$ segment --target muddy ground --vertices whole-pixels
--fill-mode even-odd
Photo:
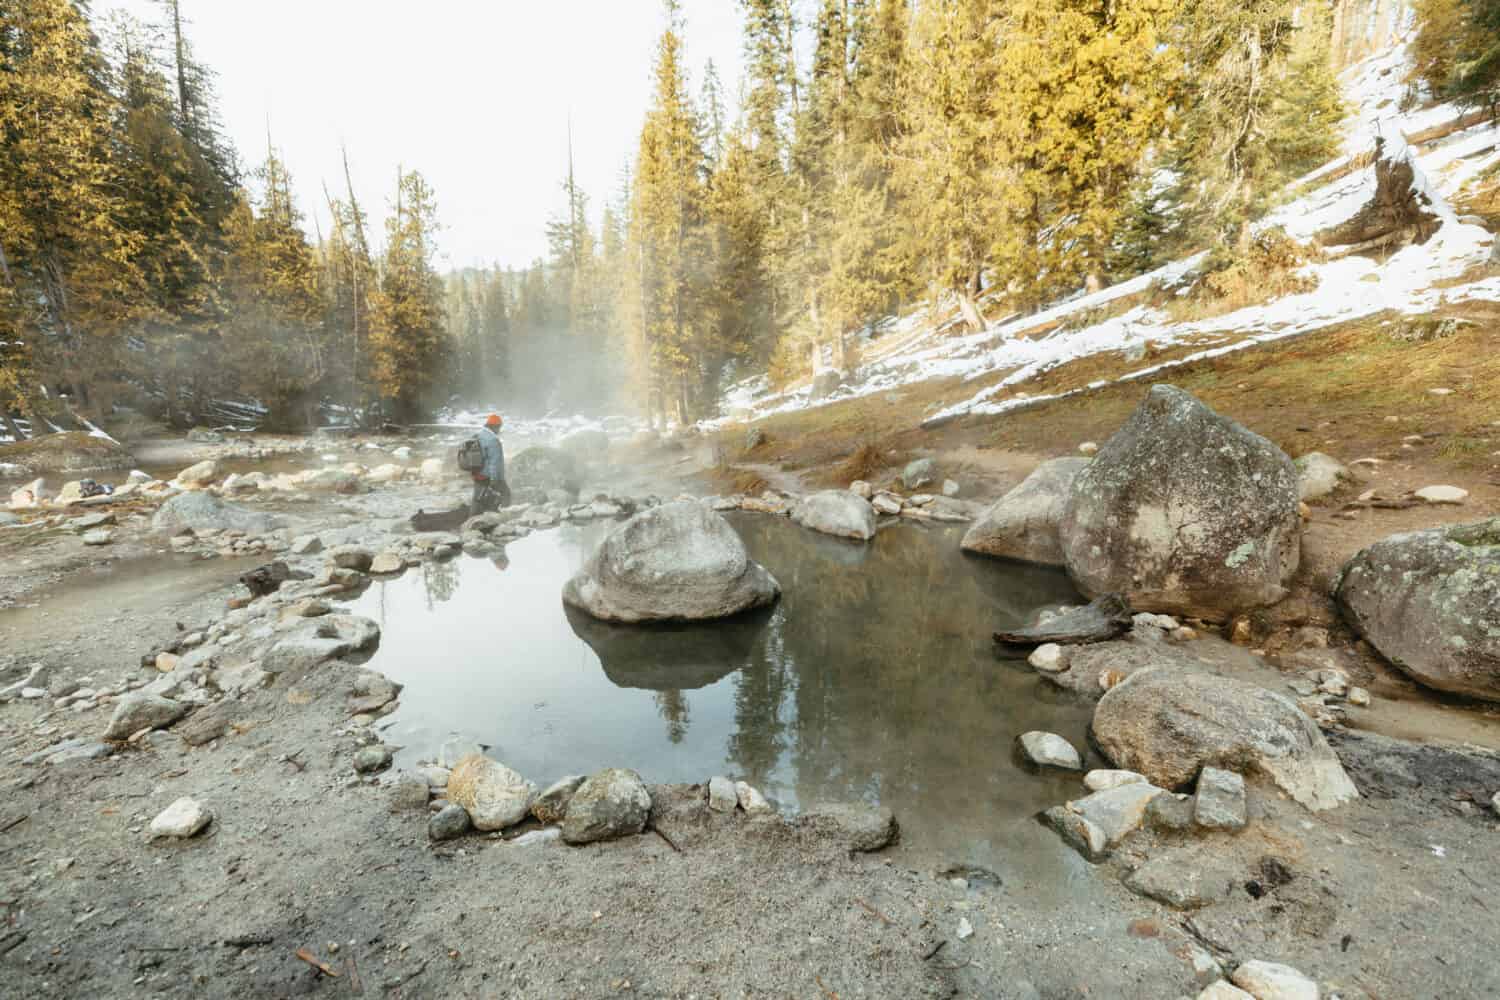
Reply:
[[[1264,788],[1253,787],[1248,831],[1180,841],[1143,832],[1098,867],[1077,858],[1066,884],[996,883],[982,872],[955,871],[913,842],[852,855],[840,830],[708,814],[690,791],[657,789],[663,832],[590,847],[519,846],[488,834],[429,844],[424,810],[395,808],[390,777],[359,778],[349,766],[356,743],[344,704],[354,666],[336,662],[230,702],[227,734],[205,745],[122,746],[105,758],[37,766],[22,761],[67,736],[98,737],[110,709],[50,711],[46,698],[0,704],[0,996],[810,997],[1169,998],[1194,995],[1218,970],[1254,957],[1294,965],[1343,998],[1500,996],[1491,932],[1500,908],[1500,821],[1486,803],[1500,788],[1500,717],[1494,708],[1431,697],[1378,663],[1329,620],[1316,582],[1349,552],[1394,530],[1497,512],[1496,493],[1475,471],[1411,463],[1382,474],[1415,485],[1464,479],[1473,493],[1466,507],[1360,511],[1353,521],[1336,517],[1346,496],[1314,511],[1308,530],[1306,586],[1285,612],[1253,621],[1252,651],[1205,638],[1235,668],[1274,686],[1291,631],[1313,622],[1360,664],[1376,703],[1330,737],[1364,798],[1335,812],[1312,815]],[[238,574],[259,561],[172,554],[144,532],[144,510],[107,549],[89,550],[64,531],[0,549],[0,668],[43,662],[56,677],[104,683],[140,676],[139,658],[175,635],[221,618]],[[456,499],[463,487],[385,486],[367,495],[268,504],[329,538],[387,534],[415,507]],[[1185,870],[1204,864],[1229,872],[1241,889],[1209,909],[1185,914],[1129,892],[1120,880],[1137,863],[1178,850]],[[625,455],[610,474],[619,493],[722,478],[722,456],[705,442]],[[928,449],[962,473],[966,493],[990,498],[1030,470],[1032,455],[979,446],[950,429]],[[216,814],[207,832],[188,841],[147,843],[143,829],[156,813],[183,794],[202,799]],[[765,478],[790,487],[809,470],[767,455]],[[174,445],[170,458],[187,463],[202,452]],[[330,976],[296,955],[299,948],[326,966]]]

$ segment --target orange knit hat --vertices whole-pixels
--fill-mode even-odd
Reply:
[[[498,427],[502,425],[503,421],[500,415],[493,413],[486,418],[485,425],[487,427]]]

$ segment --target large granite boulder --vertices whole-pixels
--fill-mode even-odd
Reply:
[[[775,601],[781,587],[768,571],[750,559],[739,536],[722,516],[696,502],[678,501],[645,510],[621,524],[602,543],[580,572],[564,586],[563,601],[600,619],[623,622],[688,621],[721,618]]]
[[[1045,565],[1062,566],[1064,559],[1058,532],[1058,524],[1074,481],[1091,460],[1083,458],[1059,458],[1042,463],[1022,482],[997,501],[967,532],[961,542],[961,549],[979,554]]]
[[[871,539],[875,535],[877,519],[873,508],[868,501],[847,490],[827,490],[812,494],[799,503],[793,512],[793,519],[803,526],[822,533],[864,541]]]
[[[575,791],[568,803],[562,826],[562,838],[569,844],[582,844],[641,833],[645,828],[651,809],[651,798],[639,774],[633,770],[611,768],[587,778]]]
[[[1166,385],[1153,386],[1132,416],[1077,476],[1058,527],[1065,563],[1078,588],[1090,597],[1117,592],[1135,609],[1218,620],[1281,600],[1300,558],[1299,480],[1294,464],[1276,445],[1215,412],[1185,391]]]
[[[195,532],[218,530],[238,530],[252,535],[269,533],[285,525],[283,519],[225,502],[207,492],[190,492],[177,495],[166,501],[153,516],[151,528],[158,533],[170,535],[189,529]]]
[[[558,448],[535,446],[522,451],[513,458],[507,458],[506,479],[513,491],[535,501],[543,500],[550,491],[561,490],[575,495],[583,479],[573,454]]]
[[[1436,689],[1500,702],[1500,517],[1482,522],[1400,534],[1379,541],[1358,553],[1344,569],[1336,590],[1336,599],[1346,619],[1386,659],[1424,685]]]
[[[1265,777],[1307,808],[1320,811],[1357,798],[1357,791],[1317,726],[1287,697],[1246,682],[1208,674],[1165,669],[1147,669],[1136,672],[1103,695],[1095,711],[1092,729],[1097,746],[1117,767],[1138,772],[1163,789],[1179,789],[1191,783],[1205,766]]]

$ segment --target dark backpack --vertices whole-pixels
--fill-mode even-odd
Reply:
[[[463,471],[472,473],[482,471],[485,464],[485,459],[483,447],[477,436],[464,441],[459,448],[457,455],[459,468]]]

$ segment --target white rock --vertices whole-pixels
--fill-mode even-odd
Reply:
[[[1231,977],[1234,984],[1245,990],[1256,1000],[1319,1000],[1321,993],[1316,983],[1289,966],[1252,959],[1240,965]]]
[[[218,478],[219,469],[216,462],[212,460],[207,460],[195,464],[181,471],[177,477],[177,482],[183,486],[190,488],[201,488],[208,485]]]
[[[1067,803],[1066,810],[1087,821],[1103,833],[1107,846],[1114,847],[1142,825],[1149,805],[1163,790],[1146,783],[1125,783]]]
[[[958,483],[950,479],[943,481],[941,489],[942,495],[948,497],[956,497],[960,491],[960,487]]]
[[[368,571],[373,574],[389,574],[398,573],[405,567],[405,561],[400,554],[390,551],[384,551],[374,556]]]
[[[1125,770],[1096,769],[1088,772],[1084,778],[1084,784],[1091,791],[1102,791],[1130,784],[1144,784],[1148,782],[1144,776],[1136,772]]]
[[[1054,643],[1048,643],[1036,647],[1028,657],[1028,663],[1037,670],[1049,673],[1059,673],[1068,669],[1068,651],[1061,645]]]
[[[774,809],[765,797],[756,789],[744,781],[737,781],[734,785],[739,806],[746,814],[752,816],[773,813]]]
[[[438,481],[444,478],[445,466],[441,459],[432,458],[424,461],[421,466],[420,474],[423,479],[429,481]]]
[[[1198,994],[1196,1000],[1254,1000],[1253,996],[1224,980],[1218,980],[1207,987]]]
[[[849,491],[864,499],[869,500],[874,495],[874,490],[871,484],[862,480],[856,480],[849,485]]]
[[[709,808],[715,812],[726,813],[733,812],[738,802],[737,792],[734,783],[722,776],[715,776],[709,781],[708,798]]]
[[[193,836],[206,827],[213,818],[212,811],[191,797],[183,797],[175,801],[155,817],[150,823],[149,832],[152,837],[164,837],[185,838]]]
[[[1468,496],[1468,491],[1461,488],[1449,485],[1434,485],[1417,490],[1414,494],[1417,498],[1432,504],[1462,504]]]
[[[901,513],[902,505],[900,498],[890,493],[883,492],[875,495],[871,501],[873,508],[877,514],[886,515],[896,515]]]
[[[1491,800],[1491,809],[1500,817],[1500,792],[1496,792]]]
[[[1070,770],[1082,770],[1082,760],[1076,748],[1064,738],[1056,734],[1038,731],[1031,731],[1021,735],[1020,740],[1023,751],[1031,762],[1041,767],[1054,767]]]
[[[1365,688],[1354,686],[1349,688],[1347,699],[1350,704],[1359,707],[1364,707],[1369,705],[1371,701],[1371,695]]]
[[[1084,455],[1093,455],[1097,453],[1099,449],[1099,445],[1095,442],[1087,441],[1079,444],[1078,451]]]
[[[957,937],[961,940],[965,940],[974,935],[974,931],[972,925],[966,917],[961,917],[958,923],[957,930]]]

